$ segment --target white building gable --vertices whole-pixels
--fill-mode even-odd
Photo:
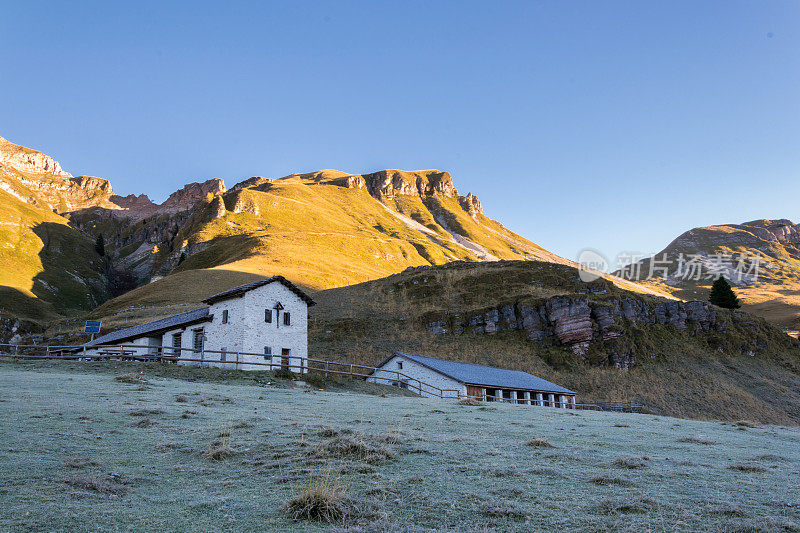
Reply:
[[[315,304],[310,297],[282,277],[278,276],[233,288],[204,300],[209,307],[105,335],[86,345],[93,351],[114,351],[114,347],[136,345],[142,348],[120,348],[128,355],[161,355],[192,359],[178,363],[199,366],[214,366],[247,370],[266,370],[286,368],[294,372],[307,371],[308,343],[308,306]]]

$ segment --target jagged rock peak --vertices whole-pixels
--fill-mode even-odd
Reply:
[[[389,197],[396,195],[412,195],[425,196],[438,193],[448,197],[457,197],[458,193],[453,184],[452,178],[449,173],[436,170],[412,171],[403,171],[390,169],[362,175],[365,185],[371,194],[378,197],[382,196]]]
[[[462,208],[473,218],[477,218],[478,215],[483,215],[483,211],[482,206],[478,198],[470,192],[465,196],[459,196],[459,202]]]
[[[181,189],[171,194],[167,200],[159,207],[177,210],[183,210],[192,208],[197,202],[207,197],[207,195],[218,196],[224,194],[227,190],[222,179],[218,178],[214,178],[201,183],[195,182],[186,185]]]
[[[34,173],[47,173],[68,178],[72,178],[71,174],[63,171],[59,163],[52,158],[40,152],[23,146],[17,145],[0,136],[0,164],[7,165],[21,172]]]
[[[151,209],[156,207],[156,203],[155,205],[146,194],[140,194],[138,195],[130,194],[124,197],[116,195],[111,198],[112,202],[121,208],[134,210],[139,209]]]
[[[791,220],[785,219],[773,220],[761,219],[741,224],[749,228],[756,228],[755,233],[766,240],[776,240],[782,243],[796,243],[800,242],[800,225],[795,225]],[[759,233],[757,230],[763,230]]]

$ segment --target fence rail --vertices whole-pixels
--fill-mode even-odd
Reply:
[[[303,374],[312,371],[327,374],[342,375],[392,384],[419,394],[443,398],[458,399],[462,397],[459,390],[440,388],[398,371],[357,364],[290,355],[267,355],[260,353],[200,349],[129,344],[125,345],[97,346],[20,345],[0,344],[0,357],[27,360],[114,360],[171,363],[189,363],[193,366],[204,366],[234,369],[256,367],[268,370],[283,370]]]
[[[644,405],[632,402],[611,401],[580,404],[562,401],[558,394],[553,402],[546,397],[542,400],[518,398],[514,399],[488,396],[484,397],[467,396],[455,389],[442,389],[396,370],[388,370],[365,365],[298,356],[268,355],[261,353],[224,351],[165,346],[154,346],[131,344],[107,346],[41,345],[0,344],[0,358],[31,360],[135,361],[146,362],[156,362],[172,364],[187,363],[191,366],[210,366],[232,369],[255,367],[267,370],[284,370],[301,374],[312,372],[346,376],[386,383],[406,389],[419,395],[450,399],[469,399],[529,405],[538,405],[586,410],[610,411],[640,413],[648,411]]]

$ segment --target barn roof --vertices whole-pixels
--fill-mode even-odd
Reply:
[[[161,332],[191,324],[209,321],[214,316],[209,314],[209,307],[204,307],[199,309],[182,313],[140,325],[122,329],[99,337],[85,344],[86,347],[96,346],[119,342]]]
[[[291,282],[282,276],[279,275],[259,280],[247,284],[241,285],[219,293],[203,300],[204,303],[210,304],[232,298],[241,296],[248,291],[255,289],[274,282],[278,282],[282,284],[308,304],[310,306],[315,305],[314,300],[303,291]]]
[[[453,361],[409,354],[401,352],[395,352],[393,356],[401,356],[416,362],[432,370],[465,384],[471,384],[489,387],[530,390],[567,394],[575,394],[575,392],[525,372],[521,371]]]

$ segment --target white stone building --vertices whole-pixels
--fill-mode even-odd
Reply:
[[[210,366],[246,370],[271,370],[283,368],[296,372],[307,372],[308,342],[308,308],[315,303],[307,294],[280,275],[233,288],[203,300],[209,306],[140,325],[116,331],[102,336],[84,345],[82,349],[90,354],[118,352],[124,356],[141,356],[175,357],[179,364],[198,366]]]
[[[378,383],[388,383],[405,388],[427,397],[473,398],[483,401],[503,401],[518,404],[570,408],[574,408],[576,399],[575,392],[525,372],[427,357],[397,352],[380,364],[366,380]]]

